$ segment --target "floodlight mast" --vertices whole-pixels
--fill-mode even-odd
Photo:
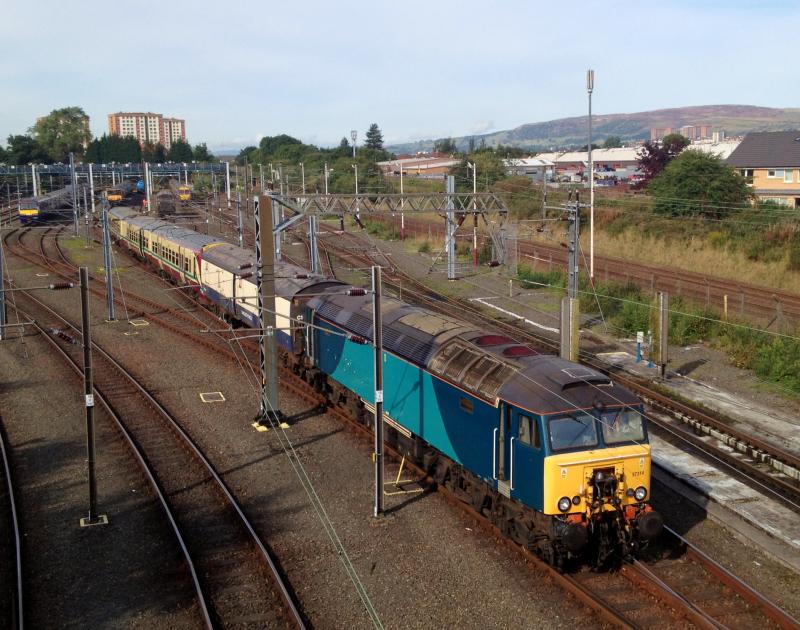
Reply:
[[[594,85],[594,70],[590,69],[587,72],[588,112],[588,160],[590,191],[590,267],[589,271],[590,279],[594,279],[594,173],[592,151],[592,96]]]

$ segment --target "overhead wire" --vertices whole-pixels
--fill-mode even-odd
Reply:
[[[326,533],[333,544],[337,554],[343,566],[376,629],[383,627],[376,609],[359,577],[357,572],[316,490],[301,461],[300,457],[286,431],[275,422],[272,416],[276,411],[271,407],[272,414],[265,414],[279,441],[281,447],[308,497],[315,512],[322,523]],[[241,344],[241,338],[235,334],[233,339],[224,338],[219,332],[211,330],[194,314],[192,314],[196,321],[227,344],[236,344],[241,354],[234,352],[236,360],[253,390],[260,394],[260,381]],[[177,304],[172,291],[164,291],[170,298]]]

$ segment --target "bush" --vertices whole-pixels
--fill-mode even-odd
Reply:
[[[430,242],[426,241],[424,241],[419,245],[417,249],[418,253],[422,253],[429,254],[431,251],[431,246]]]
[[[792,338],[778,337],[745,327],[720,325],[714,345],[726,351],[734,365],[740,368],[753,370],[758,377],[786,388],[795,393],[800,394],[800,342]]]
[[[719,314],[708,310],[695,308],[683,302],[679,297],[670,301],[670,326],[669,335],[670,343],[678,345],[684,345],[710,339],[718,333],[718,326]]]
[[[524,265],[519,265],[517,276],[522,282],[523,288],[540,288],[544,285],[553,287],[562,288],[566,288],[566,277],[565,273],[561,271],[543,272],[535,271]]]
[[[386,221],[374,218],[367,217],[361,220],[368,233],[382,240],[396,240],[400,238],[400,234],[394,227],[393,223],[390,221]]]

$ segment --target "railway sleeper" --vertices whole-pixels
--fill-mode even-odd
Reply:
[[[738,452],[745,455],[753,461],[767,465],[786,476],[796,480],[800,481],[800,469],[785,463],[759,448],[755,447],[743,440],[684,414],[671,413],[671,415],[688,426],[698,435],[706,435],[728,446]]]

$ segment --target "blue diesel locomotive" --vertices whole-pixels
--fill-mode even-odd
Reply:
[[[559,567],[570,558],[600,566],[616,555],[634,555],[661,532],[662,518],[649,506],[651,450],[641,401],[605,375],[590,368],[538,352],[503,335],[387,297],[382,308],[384,332],[384,402],[387,442],[428,471],[430,475],[496,524],[506,535]],[[347,295],[348,286],[334,279],[310,275],[303,269],[281,262],[276,263],[276,303],[278,336],[285,364],[366,425],[371,425],[374,400],[372,349],[363,342],[372,338],[371,297]],[[116,238],[154,265],[168,264],[146,246],[184,261],[174,279],[194,285],[199,295],[228,319],[252,327],[256,322],[256,292],[253,253],[199,234],[187,240],[187,230],[159,221],[151,223],[125,209],[111,210]]]

